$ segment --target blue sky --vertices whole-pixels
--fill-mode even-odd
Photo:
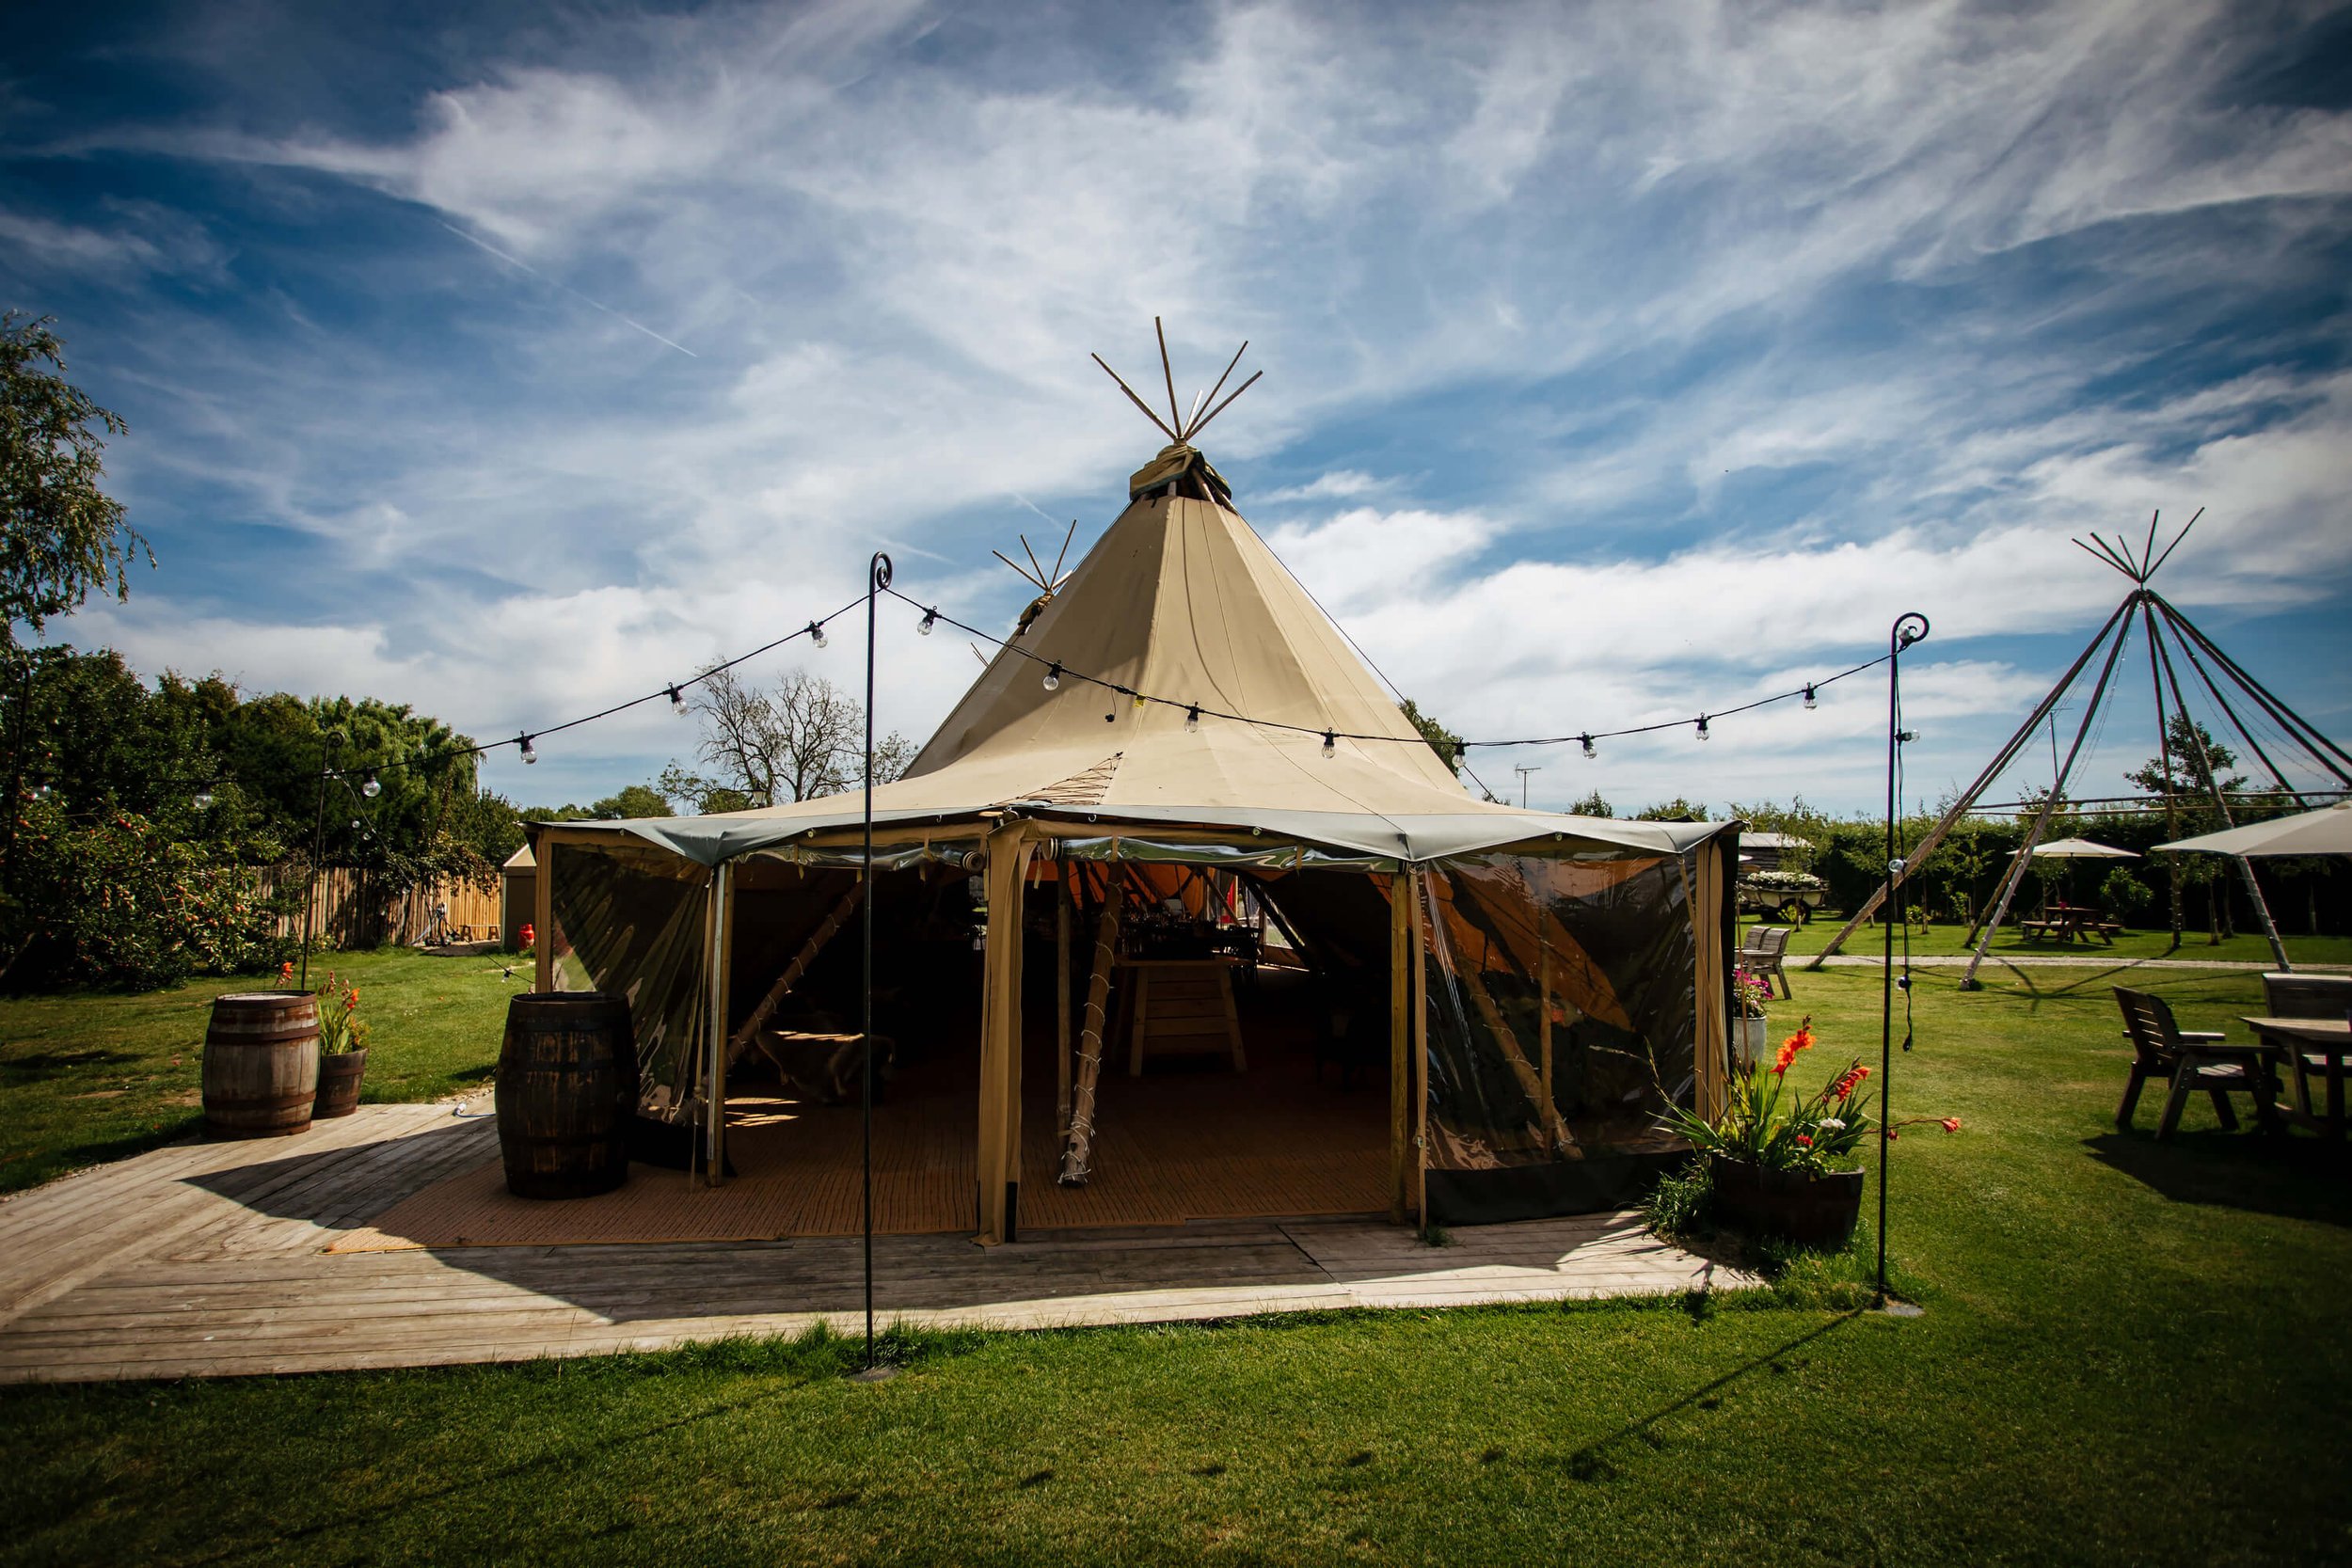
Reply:
[[[2207,514],[2158,584],[2324,729],[2352,737],[2352,377],[2345,334],[2352,237],[2352,16],[2337,8],[2235,4],[1788,7],[1664,3],[1634,7],[476,7],[203,5],[20,18],[0,94],[0,298],[58,318],[76,378],[132,422],[108,469],[162,564],[61,635],[253,687],[404,699],[486,739],[569,718],[758,643],[852,597],[870,549],[892,549],[904,589],[988,626],[1010,623],[1021,587],[988,550],[1107,524],[1158,439],[1086,356],[1156,379],[1151,318],[1165,316],[1186,400],[1245,339],[1265,377],[1203,437],[1251,520],[1403,689],[1472,737],[1606,730],[1727,706],[1870,657],[1903,610],[1936,624],[1911,667],[1912,792],[1931,799],[1974,773],[2127,586],[2067,539]],[[1623,811],[1667,797],[1866,807],[1878,797],[1883,689],[1859,678],[1796,705],[1645,740],[1473,757],[1488,783],[1558,807],[1596,786]],[[525,800],[588,800],[691,753],[691,728],[660,705],[488,765],[488,782]],[[959,638],[915,639],[906,614],[884,631],[882,722],[920,737],[978,668]],[[2075,791],[2108,794],[2154,748],[2143,653]],[[793,657],[848,685],[858,673],[846,639]]]

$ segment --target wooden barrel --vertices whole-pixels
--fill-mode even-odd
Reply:
[[[566,1198],[591,1196],[619,1187],[628,1175],[627,1130],[637,1105],[638,1075],[633,1029],[625,997],[603,992],[547,992],[517,994],[510,1004],[495,1093],[501,1152],[508,1191],[527,1198]]]
[[[319,1072],[318,1025],[314,997],[307,992],[225,993],[215,1000],[201,1063],[202,1101],[208,1131],[216,1137],[238,1139],[291,1135],[305,1131],[310,1123]]]

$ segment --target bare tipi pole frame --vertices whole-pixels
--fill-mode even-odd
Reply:
[[[1096,353],[1090,356],[1143,414],[1175,444],[1189,444],[1194,436],[1261,377],[1264,372],[1256,372],[1219,403],[1217,397],[1249,343],[1245,340],[1215,385],[1205,392],[1197,395],[1188,414],[1178,402],[1162,320],[1154,316],[1154,325],[1169,404],[1169,419],[1163,420],[1148,403]]]
[[[2201,510],[2160,552],[2156,548],[2157,517],[2152,517],[2147,542],[2137,554],[2121,536],[2111,542],[2096,534],[2074,543],[2130,578],[2133,586],[2068,670],[1906,857],[1906,868],[1878,887],[1814,960],[1815,969],[1879,911],[1914,867],[1920,866],[2018,755],[2104,646],[2107,652],[2072,745],[2000,885],[1994,907],[1968,937],[1974,951],[1962,985],[1968,990],[2025,876],[2097,717],[2136,616],[2149,640],[2168,826],[2176,826],[2178,807],[2171,785],[2168,711],[2188,713],[2172,652],[2194,672],[2220,715],[2283,795],[2302,799],[2223,691],[2224,679],[2342,785],[2352,789],[2352,757],[2248,673],[2149,584],[2202,514]],[[2249,863],[2232,856],[2280,970],[2291,966]],[[2227,825],[2233,825],[2233,813],[2192,722],[2188,731],[2199,753],[2193,760],[2202,790]]]

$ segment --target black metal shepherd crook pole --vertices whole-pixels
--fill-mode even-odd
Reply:
[[[1901,651],[1927,637],[1931,626],[1926,617],[1913,612],[1900,616],[1890,630],[1889,676],[1889,713],[1887,732],[1887,801],[1885,830],[1885,894],[1883,902],[1883,933],[1881,1086],[1876,1275],[1874,1305],[1883,1308],[1887,1303],[1886,1257],[1888,1149],[1891,1140],[1891,1027],[1894,983],[1894,924],[1903,916],[1896,898],[1896,884],[1904,868],[1897,851],[1899,748],[1902,738],[1899,724],[1899,661]]]
[[[888,554],[877,551],[870,560],[868,576],[864,740],[863,855],[860,875],[865,880],[862,912],[862,1018],[863,1102],[862,1111],[864,1298],[866,1328],[866,1369],[872,1371],[876,1364],[873,1270],[873,1231],[872,1115],[874,1093],[873,950],[875,891],[873,884],[874,706],[875,688],[876,602],[878,592],[889,588],[894,571]]]
[[[307,974],[312,936],[312,914],[324,846],[324,806],[332,772],[330,759],[335,747],[348,744],[348,736],[340,729],[328,731],[323,738],[308,880],[306,886],[301,942],[301,961],[298,990],[308,991]]]

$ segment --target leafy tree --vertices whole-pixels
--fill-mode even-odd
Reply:
[[[2234,752],[2220,743],[2203,725],[2174,710],[2167,717],[2167,751],[2124,777],[2144,793],[2209,800],[2215,782],[2225,795],[2242,790],[2247,782],[2242,776],[2225,776],[2239,761]]]
[[[1589,792],[1587,796],[1569,806],[1568,811],[1570,815],[1608,818],[1615,816],[1612,807],[1597,788]]]
[[[1636,815],[1635,820],[1668,821],[1709,821],[1706,804],[1692,802],[1678,796],[1670,800],[1647,807]]]
[[[1423,736],[1438,757],[1455,776],[1459,776],[1461,737],[1435,719],[1422,712],[1412,699],[1406,699],[1400,704],[1401,712]]]
[[[65,379],[62,348],[46,317],[26,321],[12,311],[0,314],[0,651],[14,650],[18,621],[39,634],[49,617],[72,613],[92,591],[113,586],[119,599],[128,597],[127,565],[134,555],[149,552],[145,540],[126,525],[123,506],[102,491],[103,434],[125,435],[126,424]]]
[[[667,816],[674,814],[669,799],[656,788],[642,784],[629,784],[613,795],[596,801],[588,810],[593,818],[609,820]]]

